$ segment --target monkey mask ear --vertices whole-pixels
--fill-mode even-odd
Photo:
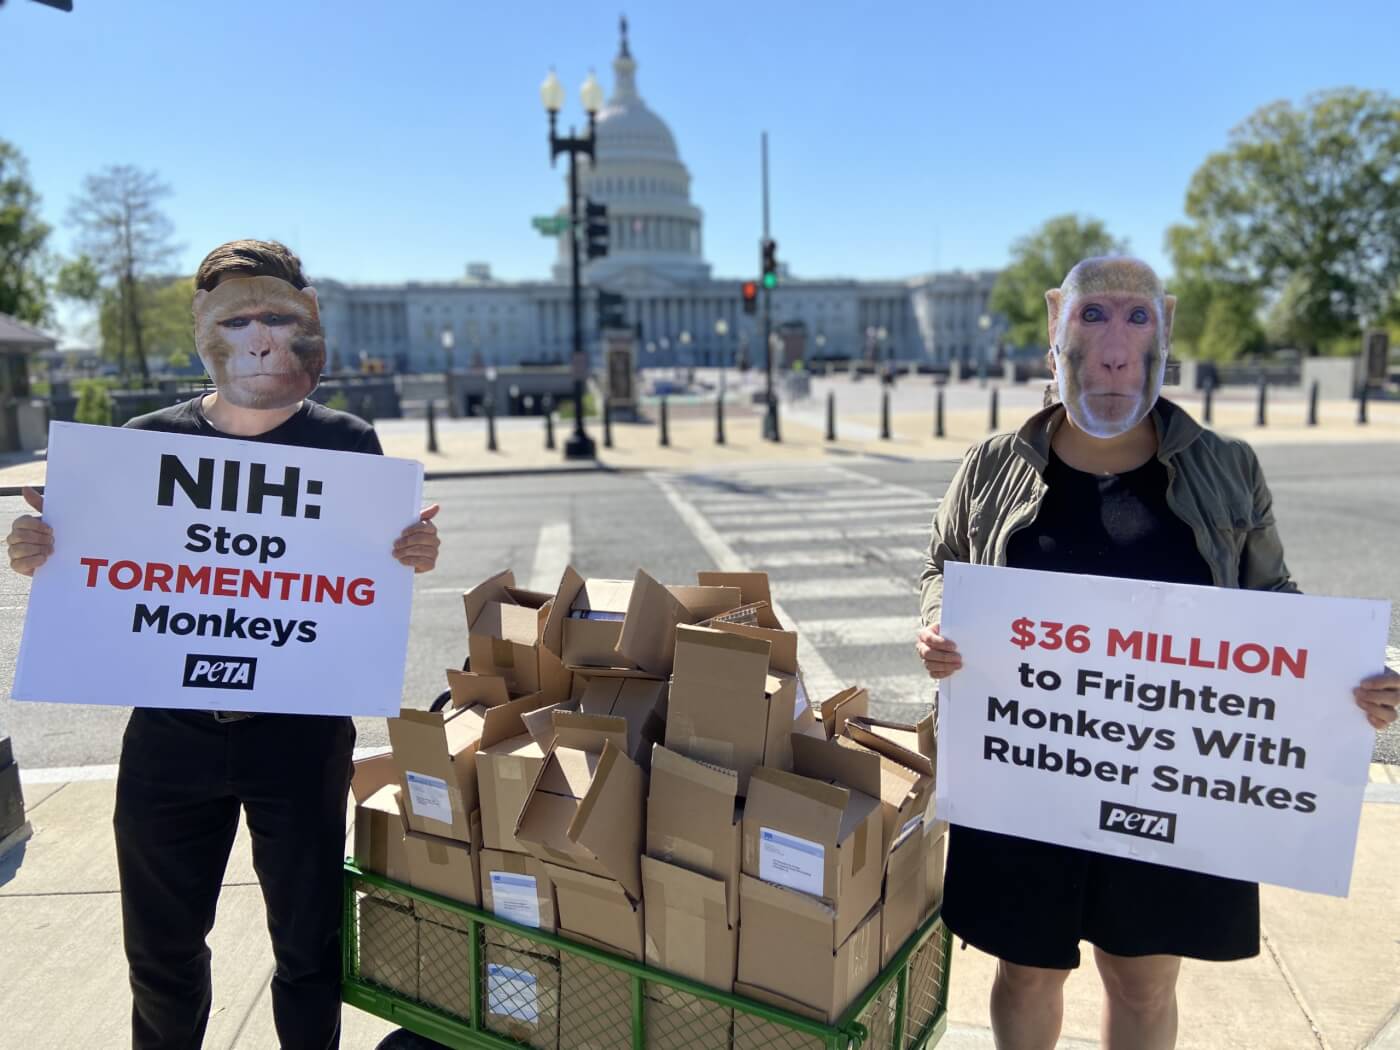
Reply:
[[[1046,291],[1045,295],[1048,316],[1047,345],[1053,348],[1056,342],[1058,325],[1063,304],[1063,291],[1057,287]]]
[[[1170,346],[1174,314],[1177,303],[1177,297],[1169,294],[1163,297],[1163,331],[1160,339],[1163,345]]]

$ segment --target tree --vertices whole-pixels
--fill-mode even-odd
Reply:
[[[1009,319],[1007,339],[1014,346],[1044,346],[1047,338],[1045,291],[1060,286],[1065,276],[1076,263],[1085,258],[1127,252],[1126,242],[1113,237],[1100,220],[1069,214],[1053,217],[1032,233],[1016,241],[1011,248],[1012,262],[1000,275],[991,295],[989,308]]]
[[[37,325],[49,319],[49,307],[45,277],[46,260],[44,247],[52,228],[39,218],[40,198],[30,183],[28,165],[22,154],[7,141],[0,140],[0,312]]]
[[[1229,270],[1193,227],[1177,226],[1167,231],[1167,248],[1174,260],[1175,274],[1168,282],[1168,290],[1177,297],[1172,334],[1173,350],[1185,356],[1223,362],[1263,348],[1266,338],[1258,319],[1261,303],[1260,291],[1245,275]]]
[[[1282,101],[1259,109],[1231,132],[1227,150],[1210,155],[1190,180],[1185,210],[1193,225],[1169,230],[1168,238],[1187,236],[1212,266],[1288,310],[1287,324],[1271,323],[1273,331],[1286,330],[1298,347],[1314,353],[1358,334],[1361,325],[1383,318],[1400,278],[1400,98],[1346,87],[1310,96],[1301,109]]]
[[[156,204],[171,192],[152,172],[147,172],[121,164],[85,178],[83,194],[72,203],[68,220],[79,228],[79,249],[89,258],[107,290],[115,293],[117,304],[117,362],[125,375],[129,348],[144,383],[148,378],[149,304],[144,294],[143,279],[166,265],[176,250],[171,242],[172,224]]]

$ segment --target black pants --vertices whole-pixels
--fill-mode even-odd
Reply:
[[[220,887],[242,807],[250,830],[254,866],[263,893],[276,965],[271,990],[275,1024],[283,1050],[333,1050],[339,1045],[341,876],[347,796],[355,732],[350,718],[268,714],[225,724],[202,712],[136,709],[123,737],[114,821],[126,951],[133,994],[133,1050],[196,1050],[202,1043],[212,1001],[207,935],[213,926]]]

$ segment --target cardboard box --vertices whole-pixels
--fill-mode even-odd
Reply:
[[[474,838],[470,843],[409,831],[404,840],[409,872],[406,882],[415,888],[475,907],[480,904],[480,840],[479,815],[474,815],[473,829]]]
[[[453,704],[438,712],[404,708],[399,717],[388,719],[388,733],[403,792],[405,814],[411,830],[466,842],[471,841],[472,815],[479,805],[477,751],[524,732],[521,715],[554,701],[544,692],[511,699],[503,678],[451,671],[447,672]]]
[[[919,825],[908,830],[895,843],[889,856],[883,898],[880,964],[882,971],[892,957],[919,926],[927,914],[927,844],[921,820]]]
[[[667,682],[629,678],[600,676],[589,679],[579,701],[579,711],[584,714],[616,718],[620,720],[627,733],[627,756],[647,770],[650,765],[652,744],[664,739],[669,689]]]
[[[838,745],[808,737],[794,738],[794,748],[801,746],[805,774],[762,768],[755,770],[743,820],[743,873],[825,900],[835,914],[832,947],[841,944],[880,897],[884,867],[881,801],[867,791],[879,791],[879,768],[855,752],[845,753]],[[849,780],[865,788],[845,786]]]
[[[641,897],[632,897],[614,880],[547,863],[544,867],[554,886],[560,936],[593,943],[609,951],[642,962],[644,958],[644,910]]]
[[[594,675],[664,678],[671,673],[675,626],[692,623],[739,604],[741,594],[735,587],[667,587],[640,570],[633,580],[586,580],[569,566],[554,597],[546,623],[544,640],[547,647],[560,657],[566,668]]]
[[[516,838],[534,855],[546,861],[605,877],[621,885],[634,901],[641,898],[639,857],[642,851],[645,774],[624,752],[628,739],[619,719],[556,711],[553,718],[556,737],[524,804],[515,831]]]
[[[465,1020],[471,1017],[472,984],[468,979],[471,963],[471,941],[469,931],[460,927],[420,919],[418,925],[418,999]]]
[[[825,739],[831,739],[841,736],[848,721],[852,718],[869,715],[869,696],[867,690],[857,686],[844,689],[830,697],[819,705],[818,717]]]
[[[411,876],[405,839],[406,826],[401,804],[397,774],[390,754],[386,753],[354,762],[351,789],[355,801],[353,843],[353,856],[360,869],[406,883]]]
[[[925,909],[921,921],[928,918],[941,904],[943,898],[946,858],[948,840],[947,836],[948,826],[947,821],[927,821],[924,828],[925,846],[924,850],[926,879],[925,884]]]
[[[560,967],[558,962],[530,953],[505,948],[488,942],[483,947],[482,959],[484,1000],[482,1006],[482,1024],[485,1029],[540,1050],[556,1050],[559,1044],[559,1024],[561,1001]]]
[[[366,896],[359,900],[359,975],[364,979],[416,999],[418,995],[418,923],[412,910],[381,898]]]
[[[682,626],[677,629],[665,747],[689,757],[736,770],[739,794],[746,795],[753,768],[761,765],[790,769],[795,696],[795,678],[768,673],[772,642],[727,630]]]
[[[553,711],[572,706],[572,700],[551,701],[531,710],[512,708],[513,714],[504,713],[486,729],[476,760],[483,842],[485,848],[520,853],[526,852],[525,847],[515,838],[514,829],[527,795],[543,764],[545,756],[554,739],[551,717]]]
[[[776,676],[794,678],[794,699],[792,732],[805,732],[816,725],[817,713],[809,699],[798,661],[798,637],[796,633],[775,628],[768,628],[737,623],[712,622],[715,629],[750,638],[768,640],[770,645],[769,673]]]
[[[738,925],[738,880],[741,854],[742,810],[737,807],[738,778],[736,772],[688,758],[658,744],[653,747],[646,819],[646,851],[649,856],[724,882],[729,925]]]
[[[516,588],[513,573],[505,571],[485,581],[463,596],[467,622],[470,666],[474,673],[502,677],[513,695],[526,695],[542,691],[550,694],[567,695],[570,675],[556,655],[543,644],[543,635],[553,595]]]
[[[696,579],[702,587],[734,587],[740,591],[740,605],[762,605],[757,612],[758,626],[776,630],[783,629],[773,609],[769,579],[766,572],[741,572],[699,571]]]
[[[483,910],[517,924],[550,933],[558,932],[553,885],[543,862],[531,856],[484,849],[480,857],[482,901]],[[524,943],[522,938],[490,926],[482,926],[486,942],[521,948]],[[544,944],[538,944],[528,950],[557,960],[558,950]]]
[[[750,1014],[739,1012],[734,1015],[732,1050],[771,1050],[776,1046],[785,1050],[826,1050],[827,1043],[819,1037],[808,1035]],[[826,1023],[824,1013],[810,1008],[763,988],[735,981],[735,994],[820,1022]]]
[[[631,977],[627,974],[567,951],[561,953],[560,966],[561,989],[559,1034],[560,1046],[572,1050],[632,1050],[632,1027]],[[593,942],[586,937],[577,937],[582,942],[610,951],[610,945]]]
[[[723,880],[709,877],[650,857],[642,857],[645,912],[645,961],[649,965],[726,992],[732,991],[737,951],[737,926],[730,924],[726,887]]]
[[[851,718],[846,724],[845,732],[853,740],[929,777],[936,776],[936,737],[931,712],[917,723],[911,724],[866,717]]]
[[[645,1045],[648,1050],[729,1050],[734,1012],[726,1006],[655,983],[646,983],[644,1013]]]
[[[835,938],[838,915],[828,904],[814,897],[746,875],[741,876],[741,930],[737,980],[757,987],[819,1012],[823,1021],[834,1022],[879,972],[881,913],[877,903],[842,941]]]

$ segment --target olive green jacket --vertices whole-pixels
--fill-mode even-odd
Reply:
[[[1216,586],[1297,593],[1286,566],[1272,511],[1272,499],[1255,454],[1246,442],[1221,436],[1200,426],[1183,409],[1161,398],[1150,413],[1158,433],[1158,458],[1165,466],[1168,479],[1166,498],[1169,508],[1192,529],[1201,555],[1209,566]],[[1016,433],[993,436],[970,450],[953,478],[933,520],[929,550],[921,577],[921,615],[925,626],[939,622],[945,561],[1005,565],[1009,539],[1034,521],[1048,487],[1042,475],[1048,464],[1051,436],[1065,413],[1058,403],[1036,413]]]

